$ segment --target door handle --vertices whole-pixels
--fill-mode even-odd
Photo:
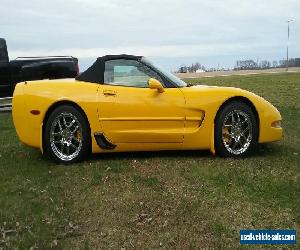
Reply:
[[[103,90],[103,94],[106,96],[116,96],[116,91],[110,90]]]

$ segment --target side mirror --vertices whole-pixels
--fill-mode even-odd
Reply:
[[[153,78],[150,78],[148,81],[149,88],[152,89],[156,89],[159,93],[163,93],[165,91],[164,88],[161,83],[157,80]]]

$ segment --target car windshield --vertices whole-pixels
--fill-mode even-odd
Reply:
[[[141,61],[149,65],[155,69],[160,73],[165,76],[165,77],[173,82],[179,87],[187,87],[187,83],[181,80],[173,74],[166,70],[158,67],[153,64],[150,60],[144,57],[143,57]]]

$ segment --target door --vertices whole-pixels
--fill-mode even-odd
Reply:
[[[98,96],[99,100],[98,107],[98,111],[99,119],[103,132],[107,139],[114,143],[183,143],[184,121],[184,107],[185,103],[183,94],[179,88],[165,88],[163,93],[159,93],[156,89],[148,89],[148,80],[153,77],[162,83],[162,81],[156,73],[145,65],[138,61],[125,59],[108,60],[105,64],[104,80],[105,84],[101,85],[98,90]]]

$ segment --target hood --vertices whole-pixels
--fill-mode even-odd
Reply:
[[[194,88],[219,88],[216,86],[202,85],[198,84],[200,85],[191,85],[187,87]]]

